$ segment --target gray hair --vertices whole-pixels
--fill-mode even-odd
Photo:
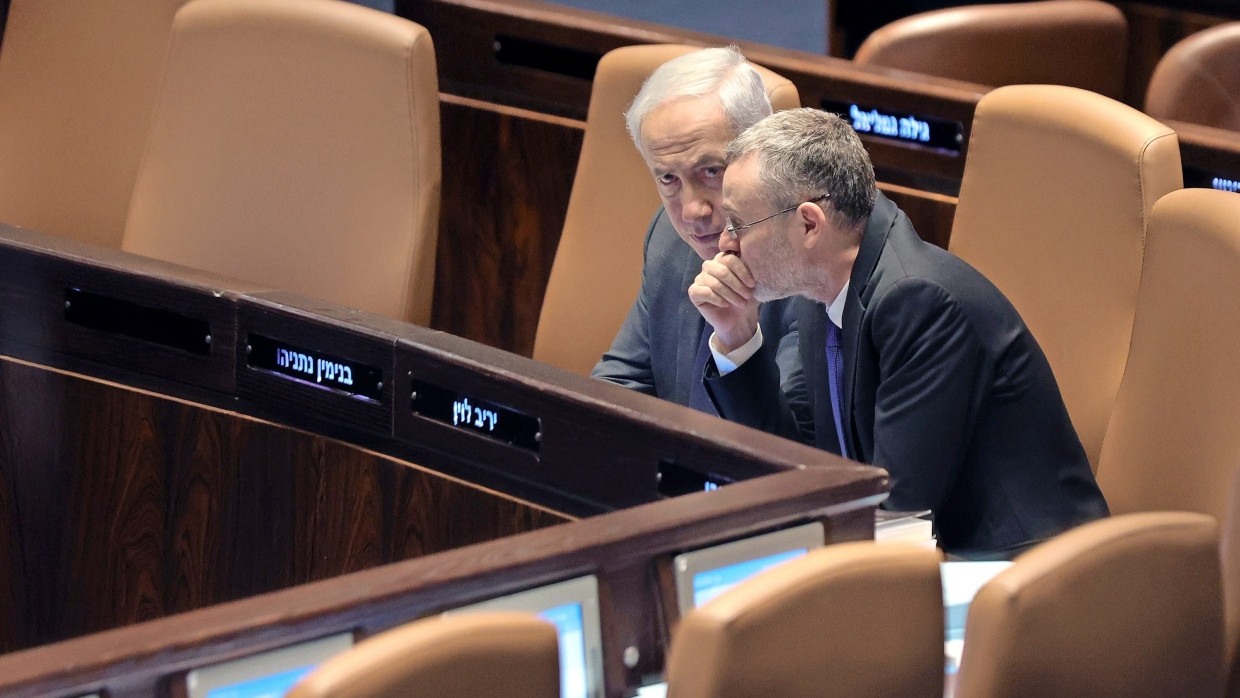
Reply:
[[[724,48],[707,48],[688,53],[666,62],[653,72],[634,99],[625,115],[627,129],[638,150],[643,151],[640,139],[642,122],[652,109],[665,101],[677,98],[713,96],[719,100],[734,136],[772,113],[772,108],[760,75],[734,45]]]
[[[877,190],[872,163],[861,141],[849,123],[836,115],[811,108],[800,108],[776,113],[747,129],[726,147],[727,164],[755,152],[759,159],[759,195],[774,208],[783,208],[828,193],[831,207],[845,222],[855,224],[867,219],[873,208]]]

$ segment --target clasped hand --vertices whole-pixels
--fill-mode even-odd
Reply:
[[[759,302],[755,296],[755,279],[739,255],[731,251],[725,251],[703,262],[702,269],[688,290],[690,300],[708,323],[714,328],[716,341],[724,354],[729,353],[749,341],[757,332]]]

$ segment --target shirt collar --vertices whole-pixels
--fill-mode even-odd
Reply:
[[[838,327],[842,328],[842,319],[850,281],[846,281],[839,293],[827,308],[827,314],[832,323]]]

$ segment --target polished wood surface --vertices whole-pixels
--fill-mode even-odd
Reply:
[[[708,492],[681,497],[370,570],[17,653],[0,656],[0,694],[12,698],[53,694],[69,695],[105,689],[109,696],[162,696],[182,683],[188,669],[338,632],[352,632],[362,638],[421,616],[588,573],[598,576],[604,637],[604,671],[609,698],[630,695],[646,675],[660,671],[676,611],[662,602],[667,591],[655,570],[664,569],[679,552],[814,520],[824,522],[827,543],[872,538],[873,510],[888,486],[885,473],[872,467],[847,466],[794,470]],[[636,662],[623,662],[628,647]]]
[[[443,183],[432,327],[527,356],[532,353],[540,310],[568,204],[584,131],[584,122],[444,94],[441,99]]]
[[[659,470],[677,467],[730,482],[801,465],[833,461],[829,454],[603,382],[595,381],[453,335],[289,293],[252,288],[245,283],[117,251],[0,225],[0,267],[17,272],[0,278],[0,294],[13,301],[0,304],[0,355],[100,378],[346,441],[574,516],[591,515],[659,499]],[[193,351],[165,345],[162,337],[148,338],[125,323],[100,322],[92,313],[79,318],[64,302],[67,290],[87,291],[106,301],[138,299],[144,311],[209,319],[220,338],[211,341],[209,354],[199,354],[199,336],[191,335]],[[358,395],[298,373],[288,375],[256,361],[250,346],[262,337],[301,352],[315,352],[371,370],[377,382],[373,395]],[[512,410],[532,420],[527,435],[536,441],[523,447],[488,431],[452,425],[452,402],[466,400]],[[437,423],[411,401],[418,382],[435,384],[449,396]],[[201,380],[219,372],[226,380]]]
[[[591,515],[657,501],[666,496],[659,474],[673,469],[727,483],[810,466],[863,475],[867,497],[881,497],[887,482],[881,471],[851,466],[836,456],[448,334],[108,249],[0,225],[0,267],[11,272],[0,283],[0,410],[0,610],[0,637],[11,650],[199,608]],[[537,420],[537,441],[528,447],[431,419],[413,406],[411,392],[418,381],[434,383],[460,398],[514,410]],[[296,348],[371,366],[382,383],[368,399],[255,364],[250,345],[260,335]],[[141,301],[142,311],[208,318],[216,337],[202,354],[195,334],[188,350],[65,305],[66,291],[88,291],[105,300]]]
[[[563,516],[311,433],[7,359],[0,359],[0,610],[0,651],[9,652],[229,601],[567,521]]]

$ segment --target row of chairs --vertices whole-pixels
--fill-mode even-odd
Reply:
[[[1128,28],[1126,19],[1115,5],[1097,0],[1045,0],[1004,4],[967,5],[922,13],[897,20],[875,31],[859,47],[853,59],[856,63],[911,71],[995,87],[1016,84],[1054,84],[1078,87],[1117,99],[1124,97]],[[1240,102],[1235,97],[1240,91],[1240,23],[1227,23],[1193,34],[1172,47],[1159,61],[1146,90],[1145,112],[1156,118],[1194,123],[1240,131]]]
[[[430,322],[441,186],[439,103],[435,54],[425,28],[388,14],[337,0],[147,0],[130,4],[123,13],[95,0],[13,0],[0,66],[0,220],[308,295],[419,324]]]
[[[959,672],[948,676],[948,693],[964,698],[999,696],[1222,696],[1223,688],[1222,596],[1217,524],[1208,516],[1179,511],[1120,516],[1082,526],[1033,549],[981,588],[969,607]],[[863,696],[937,698],[944,695],[944,599],[939,552],[920,547],[859,542],[829,546],[760,574],[686,615],[674,630],[666,667],[670,698],[715,698]],[[292,688],[290,698],[378,698],[382,696],[548,698],[560,695],[556,631],[532,615],[498,613],[426,619],[374,636],[324,664]]]
[[[261,3],[198,0],[178,14],[183,0],[141,3],[139,41],[98,32],[97,2],[14,0],[5,51],[0,54],[0,126],[0,188],[0,220],[261,282],[424,325],[429,320],[440,180],[437,84],[430,36],[408,21],[340,2],[273,0]],[[1059,309],[1075,295],[1081,314],[1030,323],[1050,354],[1094,464],[1122,365],[1143,237],[1140,223],[1157,196],[1181,185],[1173,137],[1152,119],[1144,121],[1139,163],[1162,163],[1139,181],[1139,208],[1133,208],[1128,176],[1132,150],[1077,147],[1112,128],[1110,118],[1136,119],[1119,106],[1053,87],[1043,92],[995,93],[980,103],[951,246],[988,274],[1019,277],[1021,269],[1041,273],[1026,257],[1076,247],[1085,263],[1058,267],[1057,273],[1105,278],[1090,289],[1109,301],[1083,304],[1076,283],[1065,284],[1063,294],[1034,278],[1004,287],[1029,320],[1041,308]],[[585,374],[609,344],[638,288],[641,251],[635,237],[596,235],[598,219],[638,236],[659,201],[621,123],[624,105],[653,67],[690,47],[629,47],[609,54],[599,65],[576,179],[535,342],[534,357]],[[769,91],[777,109],[799,104],[793,84],[766,72]],[[1038,189],[1060,185],[1053,200],[1027,196],[1019,178],[1037,177]],[[581,305],[581,287],[613,289],[611,293]],[[1030,118],[996,116],[1010,100]],[[124,44],[118,59],[100,60],[113,43]],[[55,36],[92,37],[62,47]],[[1124,219],[1123,234],[1110,235],[1116,216]],[[80,31],[52,26],[56,23],[81,23]]]

